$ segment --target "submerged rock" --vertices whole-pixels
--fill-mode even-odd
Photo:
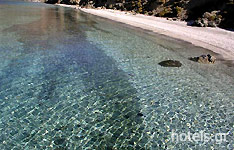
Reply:
[[[167,61],[163,61],[158,64],[164,67],[181,67],[182,65],[183,64],[176,60],[165,60]]]
[[[143,114],[139,112],[137,115],[137,116],[141,117],[145,116]]]
[[[65,142],[65,138],[59,137],[61,138],[56,138],[54,141],[55,144],[57,145],[61,145]]]
[[[210,55],[210,54],[206,55],[202,55],[198,57],[194,57],[190,58],[189,59],[193,61],[205,64],[214,64],[216,60],[216,58],[215,57]]]

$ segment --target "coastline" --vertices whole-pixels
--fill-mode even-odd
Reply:
[[[234,32],[226,30],[220,28],[200,27],[196,27],[188,26],[186,22],[182,21],[170,21],[165,18],[150,16],[139,14],[134,15],[129,12],[125,12],[117,10],[105,9],[92,9],[82,8],[74,5],[56,4],[56,5],[64,7],[70,7],[68,8],[78,9],[83,12],[101,17],[129,25],[152,31],[153,32],[171,37],[177,39],[192,43],[193,45],[201,47],[212,51],[216,53],[221,55],[224,59],[234,61]]]

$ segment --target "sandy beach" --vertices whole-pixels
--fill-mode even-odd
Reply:
[[[214,52],[222,55],[224,59],[230,60],[234,60],[234,32],[226,30],[219,28],[213,28],[207,27],[205,28],[188,26],[186,22],[180,21],[171,21],[164,18],[149,16],[138,14],[134,15],[128,12],[124,12],[116,10],[106,9],[91,9],[81,8],[77,6],[58,4],[57,5],[65,7],[69,7],[80,10],[87,13],[116,21],[144,29],[149,30],[153,32],[161,34],[189,42],[195,45],[195,46],[199,46],[210,50]]]

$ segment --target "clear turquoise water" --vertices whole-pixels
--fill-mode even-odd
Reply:
[[[213,65],[203,65],[190,61],[188,57],[209,53],[213,53],[185,42],[179,41],[138,29],[82,13],[71,9],[36,3],[0,1],[0,149],[30,150],[35,149],[78,149],[104,149],[108,150],[115,149],[121,150],[126,149],[201,149],[234,149],[234,68],[225,61],[218,61]],[[202,131],[212,134],[223,132],[228,133],[227,142],[219,144],[212,142],[204,143],[182,142],[176,143],[171,140],[171,134],[173,130],[178,133],[197,132]],[[179,68],[165,68],[157,64],[162,61],[169,59],[179,60],[183,65]]]

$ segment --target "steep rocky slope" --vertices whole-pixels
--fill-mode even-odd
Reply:
[[[110,9],[114,9],[127,11],[131,11],[134,13],[140,13],[144,14],[171,18],[174,20],[184,20],[188,21],[188,24],[198,26],[207,27],[205,26],[215,27],[217,26],[225,28],[229,28],[234,29],[234,21],[233,17],[234,11],[234,0],[46,0],[46,3],[55,3],[70,4],[79,5],[82,7],[87,7],[91,8],[102,7]]]

